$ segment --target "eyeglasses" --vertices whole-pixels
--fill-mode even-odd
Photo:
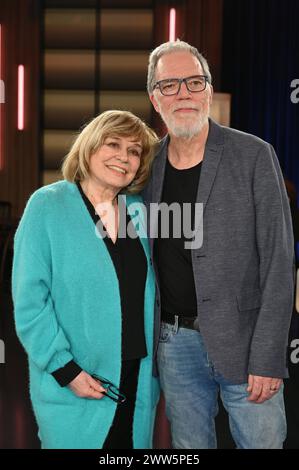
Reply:
[[[184,78],[172,78],[161,80],[155,83],[154,89],[158,87],[161,93],[166,96],[169,96],[178,94],[181,88],[181,84],[184,82],[189,92],[201,92],[205,90],[207,82],[209,82],[209,78],[204,75],[198,75]]]
[[[109,398],[119,404],[123,404],[126,400],[126,396],[112,383],[108,380],[103,377],[94,374],[94,375],[91,376],[96,380],[100,381],[102,385],[106,388],[106,392],[100,392],[102,393]]]

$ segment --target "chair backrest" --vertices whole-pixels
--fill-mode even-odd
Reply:
[[[0,201],[0,222],[5,222],[10,220],[11,218],[12,206],[10,202],[6,201]]]

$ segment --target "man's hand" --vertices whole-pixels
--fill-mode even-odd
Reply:
[[[257,403],[262,403],[267,400],[272,398],[279,390],[282,383],[282,379],[258,376],[252,375],[248,375],[248,386],[247,390],[250,394],[247,400]]]
[[[105,390],[99,381],[94,379],[85,371],[81,371],[75,378],[68,386],[73,392],[73,393],[79,397],[98,399],[103,398]]]

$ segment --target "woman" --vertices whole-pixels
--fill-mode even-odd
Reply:
[[[129,112],[107,110],[88,124],[78,136],[64,162],[62,170],[65,179],[37,190],[30,198],[16,234],[13,270],[13,294],[17,334],[29,356],[30,382],[30,393],[43,448],[151,448],[154,414],[158,396],[158,385],[152,374],[154,290],[154,277],[146,237],[138,235],[137,225],[132,236],[132,225],[136,217],[136,207],[140,208],[138,219],[141,227],[142,201],[136,194],[144,186],[150,171],[157,137],[141,120]],[[131,236],[122,232],[130,225]]]

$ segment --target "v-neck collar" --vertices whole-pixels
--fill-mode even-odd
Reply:
[[[138,228],[137,235],[142,245],[147,258],[149,264],[151,263],[151,259],[150,254],[148,243],[146,223],[146,213],[142,215],[142,210],[143,206],[142,199],[138,198],[138,205],[142,204],[139,209],[141,210],[141,217],[138,224]],[[76,192],[79,199],[81,199],[82,208],[88,211],[90,215],[90,222],[94,222],[95,226],[100,221],[100,217],[98,215],[95,211],[94,207],[87,197],[83,191],[79,182],[75,182],[74,185],[75,192]],[[128,227],[128,221],[132,220],[135,216],[135,204],[132,204],[132,210],[131,207],[131,202],[137,202],[136,200],[132,201],[132,195],[120,195],[125,203],[127,219],[126,222]],[[116,246],[109,237],[102,238],[102,241],[106,247],[107,251],[109,252],[107,241],[113,249],[117,248]]]
[[[89,199],[84,192],[80,183],[81,182],[76,182],[77,187],[87,208],[90,215],[92,219],[96,226],[99,222],[101,224],[101,228],[108,234],[105,238],[105,242],[108,243],[111,247],[115,248],[117,245],[119,241],[119,234],[117,237],[114,243],[109,234],[105,229],[100,217]],[[128,213],[126,209],[126,214],[128,219]]]

